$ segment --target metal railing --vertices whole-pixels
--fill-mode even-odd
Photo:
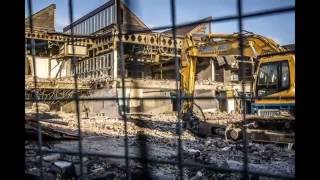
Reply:
[[[127,124],[128,118],[125,110],[122,116],[124,121],[124,138],[125,152],[123,156],[112,155],[103,153],[93,153],[85,152],[83,148],[80,112],[80,101],[117,101],[121,100],[125,105],[126,100],[130,99],[139,100],[154,100],[173,99],[169,97],[152,97],[140,98],[126,97],[125,80],[124,74],[125,70],[125,65],[123,57],[123,44],[120,37],[117,46],[120,58],[120,70],[121,77],[120,79],[123,97],[105,97],[89,98],[79,97],[77,79],[78,81],[78,75],[75,70],[77,65],[77,60],[74,54],[75,50],[73,45],[75,35],[72,26],[72,22],[74,22],[73,0],[68,0],[69,18],[71,26],[71,32],[70,34],[73,54],[72,61],[73,76],[75,92],[73,98],[63,98],[45,99],[44,101],[76,101],[76,115],[78,127],[78,133],[79,137],[78,142],[78,151],[47,150],[43,150],[42,130],[40,122],[38,102],[43,101],[35,94],[32,98],[26,98],[25,102],[35,102],[36,106],[36,119],[38,122],[38,146],[40,173],[41,179],[43,179],[43,153],[58,153],[76,156],[79,156],[80,162],[80,179],[82,179],[86,176],[83,169],[83,157],[87,156],[108,158],[121,159],[125,159],[125,163],[126,179],[130,179],[130,169],[129,160],[135,160],[140,161],[147,165],[152,163],[177,166],[179,170],[179,178],[183,180],[184,176],[183,167],[199,167],[216,172],[225,173],[239,173],[243,174],[244,179],[249,179],[249,175],[256,175],[268,177],[288,179],[294,179],[294,177],[277,175],[251,171],[248,168],[247,136],[244,130],[243,153],[244,168],[242,170],[227,168],[219,168],[205,164],[185,162],[182,151],[182,140],[181,136],[182,132],[180,114],[178,114],[176,124],[178,137],[177,156],[177,160],[175,161],[158,160],[154,159],[139,157],[134,157],[129,155]],[[191,26],[196,24],[222,22],[233,20],[237,20],[238,24],[238,29],[240,37],[239,39],[241,56],[243,56],[243,41],[242,37],[243,27],[243,20],[252,18],[292,12],[296,11],[294,6],[292,6],[272,9],[244,14],[242,7],[242,0],[237,0],[237,15],[224,16],[202,21],[187,23],[180,25],[176,25],[176,5],[174,0],[170,0],[171,20],[173,24],[169,25],[151,28],[151,31],[163,30],[168,29],[172,29],[172,36],[174,40],[176,37],[176,29],[178,28]],[[177,112],[180,112],[180,108],[181,100],[190,98],[197,99],[219,99],[219,97],[207,96],[209,97],[182,97],[179,82],[180,84],[180,76],[179,72],[180,66],[179,60],[177,57],[177,48],[175,43],[175,59],[176,89],[176,95]],[[31,33],[33,32],[32,9],[32,1],[28,0],[28,9],[30,20],[29,28]],[[31,37],[31,54],[34,65],[36,65],[35,58],[35,41]],[[33,68],[34,78],[34,89],[37,89],[36,67]],[[132,30],[125,33],[129,34],[148,32],[145,30]],[[123,35],[121,26],[118,22],[117,27],[119,32],[119,36]],[[244,95],[236,98],[242,99],[244,103],[249,98]],[[115,0],[118,13],[120,0]],[[125,2],[129,8],[131,1],[126,0]],[[243,119],[246,119],[245,111],[243,111]],[[243,93],[246,85],[242,83]],[[244,71],[239,74],[245,76]],[[148,168],[144,170],[148,173]],[[117,16],[119,22],[120,16]],[[140,152],[144,152],[143,148]]]

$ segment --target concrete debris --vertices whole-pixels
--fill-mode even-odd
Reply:
[[[288,146],[288,150],[292,150],[294,146],[294,144],[293,143],[289,143]]]
[[[175,126],[177,120],[175,112],[157,115],[133,115],[128,117],[127,124],[127,129],[129,153],[130,157],[146,158],[154,160],[169,161],[174,161],[178,160],[177,152],[178,144],[178,139]],[[196,163],[208,165],[219,168],[224,168],[241,169],[243,166],[243,147],[242,143],[227,142],[224,138],[219,136],[215,137],[200,138],[188,131],[184,131],[181,136],[183,157],[185,163]],[[105,116],[96,116],[93,114],[87,119],[81,119],[82,130],[83,134],[82,147],[83,152],[104,154],[118,156],[124,156],[125,152],[124,137],[125,132],[123,119],[113,118],[109,118]],[[249,170],[265,173],[294,176],[295,172],[295,149],[289,150],[287,146],[249,142],[248,145],[248,156]],[[120,179],[125,177],[125,159],[98,157],[83,157],[83,167],[84,173],[88,179]],[[178,167],[165,164],[159,164],[135,160],[130,160],[130,168],[132,179],[139,179],[139,174],[143,174],[148,173],[152,179],[176,179],[179,175]],[[185,179],[237,179],[241,178],[241,174],[233,173],[219,173],[199,167],[185,167]],[[79,156],[74,154],[74,156],[51,153],[43,156],[46,173],[50,173],[51,166],[49,162],[70,162],[66,166],[58,165],[58,170],[61,171],[65,168],[73,166],[75,178],[80,175]],[[55,114],[68,123],[68,126],[46,123],[45,127],[49,127],[57,131],[76,132],[78,127],[75,115],[61,112],[50,113]],[[26,165],[27,173],[33,174],[37,174],[38,170],[38,161],[34,157],[38,155],[36,143],[30,142],[25,146],[36,150],[26,150]],[[59,140],[57,141],[46,142],[46,148],[50,150],[66,150],[75,152],[79,151],[78,140],[72,141]],[[228,114],[209,114],[208,112],[207,117],[219,119],[227,118]],[[57,176],[55,174],[51,172],[51,176]]]
[[[187,152],[186,156],[190,156],[196,158],[200,157],[201,153],[199,150],[191,149],[186,149],[185,151]]]
[[[191,149],[186,149],[186,151],[188,151],[190,153],[194,154],[198,154],[199,153],[200,155],[200,151],[199,150]]]
[[[75,165],[75,170],[76,176],[80,176],[81,172],[80,171],[80,164],[75,164],[74,167]],[[83,168],[83,173],[86,174],[88,173],[87,167],[85,165]]]
[[[220,150],[224,151],[227,151],[231,149],[231,147],[225,147]]]
[[[69,167],[73,164],[71,162],[61,161],[56,161],[58,162],[54,162],[54,165],[62,169],[64,169]]]
[[[50,111],[50,109],[49,105],[43,103],[34,103],[32,104],[32,108],[35,112],[37,108],[37,104],[38,104],[38,111],[41,112],[46,112]]]
[[[62,161],[56,161],[58,162],[54,162],[51,167],[50,172],[52,172],[63,179],[75,178],[76,176],[74,164],[72,162]]]
[[[70,131],[66,131],[61,128],[62,129],[56,129],[49,124],[45,125],[42,125],[41,128],[42,135],[44,139],[74,139],[78,139],[78,135]],[[27,120],[25,122],[25,130],[27,137],[27,139],[37,139],[38,129],[38,125],[37,121]],[[66,126],[64,125],[58,124],[61,126]]]
[[[200,171],[198,171],[196,175],[199,177],[202,177],[203,175],[204,174]]]
[[[62,156],[59,154],[50,154],[45,156],[44,155],[43,160],[48,161],[56,161]]]

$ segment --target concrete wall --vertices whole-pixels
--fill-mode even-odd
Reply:
[[[127,81],[125,91],[127,98],[151,98],[149,99],[131,99],[126,101],[126,109],[128,113],[137,113],[139,112],[155,114],[170,112],[174,111],[174,104],[171,99],[169,99],[171,95],[170,92],[175,92],[175,81],[138,80],[131,81]],[[120,117],[119,111],[124,109],[122,99],[117,100],[102,100],[81,102],[81,111],[84,111],[85,107],[89,108],[90,113],[103,113],[109,117]],[[219,102],[218,100],[214,99],[195,99],[195,103],[205,112],[215,112],[220,110],[229,112],[234,111],[234,101],[232,100],[228,102],[224,101]],[[114,97],[122,98],[122,88],[118,83],[117,88],[113,84],[113,87],[108,87],[103,89],[95,90],[89,97]],[[220,87],[222,83],[221,84],[203,85],[197,84],[195,92],[195,97],[216,97],[216,90],[218,86]],[[74,103],[69,103],[63,107],[63,110],[69,112],[75,112],[75,107]],[[168,99],[151,99],[155,97],[168,97]],[[198,111],[198,107],[194,107],[194,111]]]
[[[89,108],[90,112],[95,113],[104,113],[106,116],[111,117],[119,117],[119,109],[117,101],[113,100],[98,100],[96,101],[87,101],[85,105]],[[88,97],[114,97],[112,98],[117,97],[116,90],[115,88],[103,88],[105,89],[100,89],[95,92]]]
[[[99,100],[95,101],[81,101],[80,104],[80,110],[84,116],[85,108],[89,108],[89,113],[92,113],[103,114],[108,117],[115,118],[119,117],[118,105],[116,101],[114,100]],[[106,89],[101,89],[97,90],[89,96],[85,96],[88,97],[97,97],[95,98],[102,97],[116,97],[116,93],[115,88],[104,88]],[[62,111],[69,113],[75,113],[76,111],[75,107],[75,102],[70,102],[62,107]]]
[[[36,67],[36,73],[37,77],[44,78],[50,78],[48,77],[54,78],[57,73],[62,65],[63,65],[61,73],[61,77],[63,77],[67,76],[67,68],[71,68],[65,64],[69,63],[67,61],[64,65],[61,63],[57,64],[59,63],[54,59],[50,59],[49,57],[35,57]],[[32,60],[30,58],[29,63],[31,63],[32,65]],[[49,76],[49,69],[49,68],[51,69],[50,74]],[[49,64],[50,63],[51,63],[51,67],[49,67]],[[33,70],[30,72],[33,73]],[[31,64],[31,68],[33,68],[32,66]],[[58,77],[60,77],[59,75]]]
[[[172,103],[170,99],[166,100],[155,99],[157,100],[151,99],[153,100],[145,100],[141,102],[141,105],[143,112],[156,114],[159,113],[172,112],[173,108],[173,107]],[[144,89],[143,92],[143,97],[147,98],[158,97],[170,97],[170,92],[168,91],[163,92],[159,91],[157,92],[156,90]]]
[[[206,112],[211,111],[209,112],[214,112],[219,110],[219,102],[215,99],[195,99],[194,103],[195,102],[198,106],[200,106],[203,111]],[[195,97],[214,97],[215,95],[215,90],[195,90]],[[197,107],[193,107],[195,108],[193,109],[197,111],[198,109]]]
[[[41,57],[37,57],[35,58],[36,66],[36,73],[37,77],[43,78],[47,78],[49,77],[49,73],[48,69],[49,65],[49,58]]]
[[[152,99],[131,99],[127,102],[129,110],[129,113],[133,113],[140,112],[156,114],[168,112],[172,112],[173,106],[172,108],[172,103],[170,99],[166,100]],[[155,89],[135,88],[126,88],[126,97],[135,98],[148,98],[159,97],[170,97],[170,92],[168,91],[162,91],[159,89]],[[117,89],[118,93],[118,97],[121,97],[122,91],[121,87]],[[123,104],[121,100],[119,102],[120,106]]]

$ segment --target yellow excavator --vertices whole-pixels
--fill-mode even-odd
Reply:
[[[226,85],[226,98],[241,99],[243,112],[245,108],[244,102],[250,102],[251,112],[247,113],[244,119],[237,121],[228,122],[222,126],[224,134],[227,139],[237,140],[241,139],[244,131],[254,140],[259,141],[285,143],[293,143],[294,139],[294,125],[295,119],[294,115],[295,109],[295,56],[293,52],[289,52],[271,39],[260,35],[245,31],[242,35],[243,58],[238,59],[237,63],[251,63],[253,68],[252,87],[248,96],[245,92],[235,93],[234,90]],[[182,96],[180,114],[185,126],[195,132],[201,134],[205,133],[209,134],[214,132],[217,127],[222,127],[219,125],[211,124],[195,115],[193,108],[196,105],[193,98],[194,96],[196,76],[196,67],[199,58],[210,58],[215,59],[228,56],[241,56],[239,41],[240,33],[234,33],[232,34],[209,34],[199,40],[193,39],[192,35],[187,35],[184,40],[181,52],[180,67],[180,80],[181,98]]]

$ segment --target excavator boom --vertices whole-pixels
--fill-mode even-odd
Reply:
[[[273,75],[280,76],[275,79],[285,78],[278,75],[284,75],[286,68],[290,73],[290,75],[287,74],[287,80],[290,80],[285,90],[286,92],[281,92],[272,90],[273,94],[266,94],[269,96],[284,95],[285,97],[287,93],[294,97],[294,74],[294,55],[290,54],[286,54],[283,56],[274,56],[269,54],[286,52],[286,50],[277,43],[271,39],[254,33],[247,32],[242,34],[243,49],[243,53],[240,52],[239,40],[240,36],[239,33],[229,34],[210,34],[204,37],[199,41],[193,39],[192,35],[187,35],[183,42],[181,54],[181,71],[180,69],[181,78],[180,87],[182,91],[182,97],[189,97],[182,100],[181,111],[182,117],[185,122],[189,123],[191,127],[199,123],[200,118],[194,115],[193,111],[194,103],[193,97],[195,88],[196,74],[196,69],[198,58],[214,59],[219,57],[230,56],[240,56],[242,55],[251,59],[252,66],[258,65],[256,74],[254,75],[267,76],[271,73],[261,72],[270,69],[266,64],[273,63],[277,63],[278,72],[280,68],[284,71]],[[260,93],[267,92],[272,92],[268,90],[269,86],[260,86],[261,79],[258,78],[259,82],[255,79],[253,84],[254,88],[252,88],[254,92],[252,94],[257,95],[257,88],[260,88]],[[265,100],[263,101],[256,100],[254,104],[257,107],[263,106],[266,102],[272,105],[272,101]],[[262,58],[260,63],[260,56],[264,56],[267,55],[271,55],[266,58]],[[236,128],[237,133],[240,132],[237,124]],[[281,85],[280,79],[277,83]],[[285,67],[283,63],[288,63]],[[274,82],[269,80],[268,80],[265,82]],[[282,101],[276,101],[280,103],[280,107]]]

